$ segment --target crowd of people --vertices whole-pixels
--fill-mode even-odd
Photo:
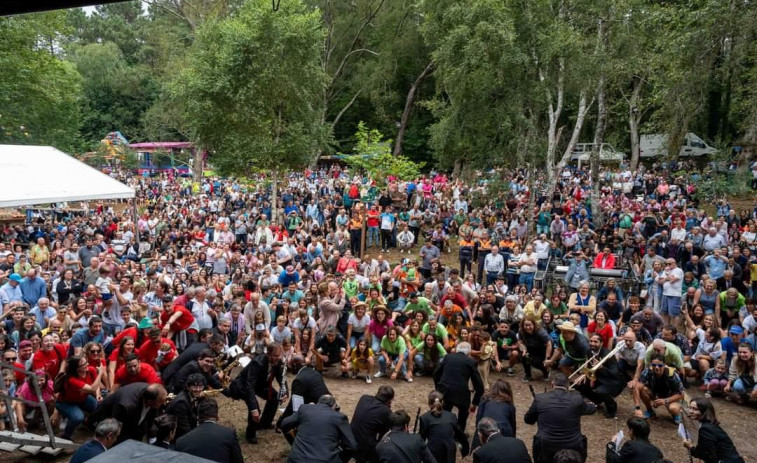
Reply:
[[[700,173],[677,178],[671,172],[694,171],[691,165],[670,163],[632,171],[624,167],[601,171],[599,205],[591,208],[589,172],[569,167],[560,173],[554,194],[548,197],[545,179],[530,181],[522,171],[495,172],[508,187],[495,193],[485,175],[472,184],[435,172],[412,181],[374,179],[337,167],[289,174],[273,195],[269,182],[213,178],[197,183],[169,172],[151,178],[113,174],[137,190],[139,213],[118,203],[98,204],[84,213],[58,207],[49,212],[27,211],[27,223],[0,229],[0,352],[9,369],[3,369],[5,389],[12,395],[41,403],[68,440],[82,423],[114,442],[150,435],[155,442],[180,449],[201,422],[216,422],[218,413],[213,393],[244,401],[248,409],[247,441],[257,443],[257,430],[275,427],[291,438],[295,463],[300,436],[311,418],[295,410],[274,425],[275,412],[291,391],[272,386],[304,371],[370,383],[413,380],[423,375],[432,377],[439,396],[429,397],[430,411],[421,422],[420,436],[431,445],[428,428],[451,426],[453,440],[465,427],[470,407],[483,401],[506,405],[478,407],[474,445],[506,445],[502,439],[492,439],[491,417],[500,436],[516,438],[511,386],[497,372],[529,382],[540,379],[555,384],[555,391],[535,400],[525,419],[540,426],[533,447],[535,461],[552,461],[557,445],[575,450],[585,460],[587,447],[579,432],[557,438],[549,429],[554,417],[542,421],[541,402],[572,403],[571,420],[600,406],[609,419],[617,416],[617,397],[627,390],[635,405],[636,420],[628,425],[636,439],[645,439],[646,421],[665,409],[675,422],[682,422],[687,390],[700,389],[709,402],[696,403],[702,418],[717,424],[709,398],[720,396],[737,404],[757,403],[757,306],[757,210],[735,210],[723,199],[709,214],[695,201]],[[40,424],[42,408],[20,401],[9,411],[0,403],[1,425],[21,429]],[[557,263],[568,268],[563,280],[548,287],[536,284],[538,272],[550,272]],[[335,398],[322,389],[304,404],[316,403],[324,414],[335,413]],[[623,277],[599,282],[590,277],[591,269],[624,269]],[[227,352],[236,345],[251,361],[232,379],[237,363]],[[405,416],[390,415],[392,436],[407,427]],[[450,461],[449,439],[433,457]],[[230,462],[242,456],[229,444]],[[353,448],[345,434],[335,442]],[[312,451],[305,442],[301,455]]]

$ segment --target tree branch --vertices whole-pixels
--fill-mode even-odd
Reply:
[[[357,91],[349,102],[342,108],[333,121],[331,125],[332,129],[332,132],[345,112],[349,109],[356,100],[358,96],[362,93],[362,89]]]

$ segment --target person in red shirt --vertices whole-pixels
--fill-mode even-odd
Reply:
[[[97,369],[91,366],[85,357],[73,356],[68,359],[64,375],[56,380],[54,388],[58,394],[58,398],[55,404],[56,409],[68,420],[61,438],[70,440],[75,430],[84,420],[84,412],[92,413],[97,406],[103,377],[105,372],[105,366],[101,364]]]
[[[187,346],[197,339],[197,327],[194,316],[186,307],[175,305],[171,296],[166,296],[163,300],[163,306],[164,310],[160,318],[162,325],[163,323],[162,335],[170,339],[176,339],[173,337],[184,330],[187,334]]]
[[[116,371],[126,363],[126,357],[130,354],[137,352],[135,340],[131,336],[126,336],[121,340],[116,349],[114,349],[108,357],[108,388],[112,389]]]
[[[139,323],[138,327],[130,327],[123,330],[112,339],[111,344],[113,346],[120,346],[120,344],[126,336],[133,338],[136,346],[139,346],[147,339],[149,331],[155,326],[153,322],[149,317],[144,317]]]
[[[615,256],[611,253],[611,249],[609,247],[605,247],[602,252],[597,255],[593,263],[594,268],[605,269],[613,269],[615,266]]]
[[[162,370],[177,357],[177,350],[173,341],[167,338],[161,337],[161,329],[155,328],[149,332],[149,339],[140,346],[137,353],[141,361],[152,366],[157,370]]]
[[[55,344],[54,338],[50,333],[43,337],[40,349],[33,355],[32,366],[32,370],[38,370],[42,369],[46,371],[47,375],[51,378],[55,378],[59,372],[64,370],[67,354],[63,346],[59,344]]]
[[[116,372],[114,380],[114,385],[111,391],[113,394],[119,387],[138,382],[142,382],[150,384],[161,384],[161,379],[153,367],[146,363],[140,362],[139,357],[134,353],[127,355],[125,365],[119,368]]]

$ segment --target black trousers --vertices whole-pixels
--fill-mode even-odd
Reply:
[[[361,257],[361,251],[362,229],[351,229],[350,232],[350,242],[351,252],[354,257]]]
[[[453,408],[457,408],[457,418],[458,424],[464,432],[469,413],[469,409],[471,404],[470,393],[469,389],[464,391],[447,391],[443,392],[444,405],[444,409],[451,412]]]
[[[471,260],[460,260],[460,278],[464,278],[466,273],[465,272],[467,268],[468,273],[472,273],[472,264]]]
[[[548,375],[548,371],[544,364],[546,358],[530,355],[522,359],[524,371],[526,377],[531,378],[532,376],[532,367],[537,369],[542,372],[543,376],[546,378]]]
[[[246,434],[246,438],[250,439],[256,436],[258,429],[267,429],[272,427],[274,418],[279,404],[278,400],[274,398],[275,399],[267,400],[263,409],[259,422],[253,421],[250,411],[248,411]],[[275,397],[278,394],[274,394]]]
[[[608,386],[601,383],[592,389],[588,385],[580,391],[584,397],[596,404],[604,404],[606,412],[614,415],[617,411],[617,404],[614,398],[623,391],[617,391],[618,388]]]
[[[582,438],[580,443],[573,445],[567,445],[559,443],[552,443],[537,435],[533,439],[533,453],[534,463],[554,463],[554,454],[563,449],[567,449],[576,450],[581,456],[584,463],[587,458],[587,440],[585,436],[581,436]]]
[[[381,247],[383,250],[387,250],[393,246],[393,234],[392,230],[381,229],[380,231],[381,243]]]

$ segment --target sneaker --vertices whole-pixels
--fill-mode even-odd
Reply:
[[[418,377],[422,377],[423,376],[423,372],[419,371],[420,372],[414,372],[414,376]]]
[[[413,378],[411,377],[406,377],[406,381],[409,383],[412,383],[413,382]]]
[[[514,368],[512,367],[508,367],[507,371],[507,375],[511,377],[514,376],[515,376]]]
[[[549,381],[551,377],[551,370],[547,370],[547,372],[545,376],[543,378],[544,381]]]
[[[374,378],[380,378],[386,375],[384,374],[386,373],[384,373],[380,371],[374,374]]]
[[[650,419],[657,416],[656,415],[655,412],[651,410],[646,410],[644,413],[644,419]]]
[[[529,383],[532,379],[531,377],[527,376],[523,376],[522,378],[522,382],[527,383]]]
[[[682,421],[682,417],[679,413],[678,415],[673,416],[673,420],[675,424],[680,424]]]
[[[708,390],[704,395],[704,397],[709,399],[713,396],[712,395]]]
[[[365,378],[365,380],[367,384],[371,384],[372,383],[372,379],[371,379],[370,375],[366,375]]]

